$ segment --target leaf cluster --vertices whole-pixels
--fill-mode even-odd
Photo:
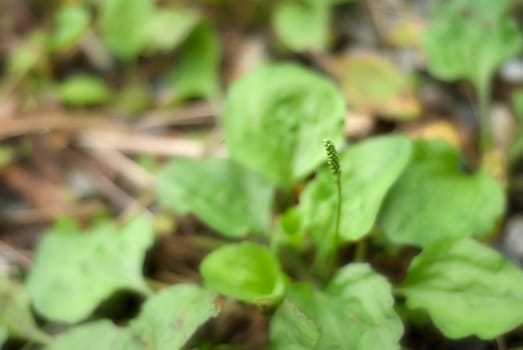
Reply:
[[[192,344],[200,345],[197,331],[212,318],[227,312],[223,299],[261,306],[269,315],[270,349],[398,349],[409,314],[422,311],[447,338],[456,339],[469,336],[492,339],[522,324],[523,273],[495,250],[477,240],[491,237],[505,209],[505,189],[483,170],[465,171],[460,151],[443,142],[410,139],[400,134],[374,137],[348,145],[342,133],[346,110],[345,100],[336,84],[325,76],[294,63],[273,63],[262,65],[235,81],[227,92],[220,121],[229,158],[174,159],[161,168],[157,177],[157,204],[176,215],[194,215],[219,238],[219,246],[205,257],[198,268],[204,284],[181,283],[157,289],[143,275],[145,256],[156,239],[150,217],[142,214],[121,225],[107,221],[82,230],[73,222],[59,222],[43,235],[24,286],[4,276],[0,280],[0,345],[7,338],[26,338],[49,349],[181,349]],[[190,9],[164,10],[152,1],[101,1],[94,28],[109,52],[126,64],[151,51],[165,52],[183,45],[180,64],[169,76],[181,86],[183,99],[197,95],[210,96],[216,92],[219,46],[211,26]],[[442,9],[427,31],[425,47],[434,74],[443,79],[467,78],[477,85],[484,84],[502,62],[512,56],[522,44],[512,22],[504,17],[508,2],[460,1]],[[284,3],[275,11],[274,24],[283,43],[295,51],[320,50],[325,46],[328,12],[337,1],[310,1]],[[48,40],[50,52],[65,51],[76,45],[93,23],[93,14],[81,5],[66,5],[56,16],[52,37],[43,39],[36,32],[16,54],[9,69],[23,76],[38,63],[29,53],[39,42]],[[90,75],[72,76],[57,89],[64,102],[80,105],[98,104],[111,98],[111,91]],[[410,247],[417,254],[393,284],[364,260],[366,246],[382,250],[386,256]],[[145,299],[137,316],[119,325],[96,315],[101,305],[123,290]],[[31,309],[46,322],[67,325],[55,335],[37,326]],[[335,272],[320,268],[325,262],[319,252],[332,249],[336,261]],[[311,37],[298,37],[294,22],[310,22]],[[492,39],[480,40],[487,26],[492,32]],[[331,248],[332,231],[339,237]],[[328,160],[325,156],[324,139],[332,140],[327,143]],[[341,255],[341,251],[360,252]]]
[[[333,83],[323,76],[293,64],[284,63],[263,66],[235,82],[228,93],[222,119],[231,159],[172,160],[158,174],[158,197],[162,205],[180,215],[191,213],[225,238],[244,241],[223,244],[206,256],[199,267],[205,287],[189,284],[177,284],[154,293],[144,280],[141,271],[145,253],[155,239],[148,217],[140,216],[121,226],[104,222],[83,233],[71,222],[62,222],[44,235],[26,284],[28,295],[12,293],[18,286],[8,281],[2,283],[2,293],[13,296],[0,299],[23,318],[18,322],[8,319],[2,323],[10,335],[27,337],[48,344],[48,349],[85,348],[87,339],[92,338],[100,348],[142,349],[180,349],[201,325],[220,312],[217,293],[240,301],[276,309],[270,321],[270,347],[278,349],[399,349],[404,327],[396,308],[396,295],[403,295],[407,309],[425,311],[446,337],[457,338],[473,335],[490,339],[510,330],[523,322],[519,306],[522,298],[519,291],[523,273],[492,249],[475,241],[473,237],[489,237],[504,209],[504,189],[484,172],[466,173],[461,166],[459,152],[443,142],[413,141],[401,135],[375,137],[342,148],[341,126],[345,112],[344,100]],[[336,140],[328,145],[337,158],[339,180],[343,193],[340,205],[341,220],[334,254],[344,247],[362,240],[391,247],[395,245],[412,245],[423,248],[407,268],[405,280],[395,287],[366,263],[343,260],[333,275],[313,268],[307,256],[309,251],[321,252],[333,231],[336,211],[336,185],[324,154],[323,138]],[[91,321],[52,338],[35,327],[29,311],[29,303],[47,320],[72,324],[88,319],[101,303],[119,290],[133,291],[147,299],[137,317],[124,326],[117,327],[106,320]],[[274,193],[291,194],[297,184],[301,184],[297,204],[290,203],[275,212]],[[295,270],[294,266],[306,266],[304,270]],[[489,325],[494,318],[497,326]]]

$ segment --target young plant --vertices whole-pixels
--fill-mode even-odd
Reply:
[[[0,338],[19,336],[43,343],[46,350],[108,348],[120,350],[177,349],[209,343],[197,329],[220,313],[230,312],[223,302],[225,297],[264,308],[269,319],[269,349],[333,349],[366,350],[399,349],[404,326],[395,303],[406,312],[423,310],[446,338],[455,339],[472,336],[490,340],[523,324],[523,272],[493,249],[471,239],[472,234],[487,238],[504,208],[503,190],[484,173],[464,174],[459,166],[460,154],[446,144],[412,140],[400,135],[377,136],[354,144],[340,153],[341,131],[336,128],[343,116],[343,101],[334,85],[322,76],[293,65],[274,65],[261,68],[236,83],[227,97],[224,126],[233,160],[206,159],[201,161],[173,160],[158,176],[160,203],[179,214],[192,213],[223,239],[202,261],[199,269],[205,285],[178,283],[153,292],[142,274],[145,253],[154,240],[151,222],[144,214],[121,226],[105,223],[83,233],[75,225],[61,224],[44,235],[26,283],[29,300],[42,318],[76,325],[53,337],[42,332],[32,320],[27,300],[12,283],[0,280],[0,303],[9,313],[0,313]],[[422,250],[409,264],[403,280],[394,286],[367,263],[356,262],[349,253],[335,261],[341,245],[362,240],[383,254],[408,245],[422,246]],[[116,291],[133,290],[145,299],[137,316],[120,327],[103,318],[85,323]],[[276,185],[282,193],[300,187],[298,205],[286,209],[284,216],[294,224],[285,226],[290,237],[274,250],[268,248],[276,231],[271,218],[274,214],[273,195]],[[329,271],[318,278],[310,253],[312,249]],[[314,179],[299,187],[311,173],[316,172]],[[320,133],[329,137],[321,148]],[[326,151],[328,167],[320,166]],[[368,262],[376,262],[371,254]]]
[[[442,80],[451,81],[459,79],[466,79],[471,83],[475,90],[477,98],[480,123],[480,149],[483,153],[489,151],[492,146],[488,116],[490,108],[491,80],[493,75],[500,65],[516,55],[523,46],[523,41],[516,22],[506,14],[511,3],[509,0],[491,1],[475,1],[459,0],[444,2],[435,7],[429,24],[424,34],[423,45],[424,50],[428,57],[428,68],[434,76]]]

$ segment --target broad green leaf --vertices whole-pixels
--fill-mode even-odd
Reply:
[[[54,342],[47,346],[44,350],[136,350],[143,350],[147,348],[127,329],[114,326],[112,322],[107,320],[101,320],[94,322],[85,324],[71,328],[70,330],[57,336]]]
[[[66,50],[74,46],[81,38],[89,26],[90,18],[90,14],[86,8],[82,6],[77,6],[72,5],[68,6],[64,6],[57,11],[54,18],[53,26],[53,30],[49,39],[50,41],[49,45],[52,51],[59,51]]]
[[[154,13],[150,26],[151,26],[150,39],[148,44],[148,48],[161,51],[169,51],[175,48],[187,37],[198,22],[199,18],[199,14],[195,11],[187,8],[173,8],[171,9],[157,9]]]
[[[321,51],[325,49],[327,42],[329,32],[330,18],[330,8],[328,4],[317,1],[310,1],[296,2],[286,1],[278,4],[275,9],[272,18],[273,25],[276,33],[279,38],[286,47],[294,51]]]
[[[154,0],[107,0],[102,3],[99,25],[102,40],[111,52],[120,59],[125,61],[129,61],[135,58],[148,46],[151,39],[152,25],[155,18]]]
[[[470,80],[478,89],[482,89],[489,81],[491,76],[501,64],[517,54],[523,46],[523,41],[517,25],[511,18],[502,15],[508,5],[507,1],[451,1],[440,4],[435,10],[423,37],[423,46],[428,58],[429,70],[437,77],[444,80],[454,80],[462,78]]]
[[[142,266],[146,250],[152,243],[154,238],[149,220],[144,216],[139,216],[120,227],[107,223],[99,225],[86,232],[81,232],[75,227],[58,226],[46,232],[41,241],[27,282],[27,288],[32,301],[37,311],[47,318],[56,321],[72,323],[85,319],[104,300],[116,291],[124,289],[148,295],[149,290],[142,276]]]
[[[181,56],[175,67],[168,78],[174,89],[177,100],[196,97],[210,98],[217,93],[219,85],[220,44],[216,34],[207,23],[198,25],[181,48]]]
[[[210,158],[198,161],[183,159],[175,160],[166,165],[158,177],[157,191],[159,199],[163,204],[181,214],[188,213],[194,213],[210,226],[224,235],[234,237],[242,237],[251,232],[264,233],[268,231],[270,227],[273,192],[272,186],[255,173],[230,160]]]
[[[352,146],[340,154],[342,197],[342,202],[340,228],[340,235],[343,241],[355,241],[360,239],[372,229],[381,206],[386,194],[398,178],[408,162],[411,152],[411,142],[405,137],[396,135],[381,137],[376,137]],[[315,179],[308,184],[301,195],[300,204],[304,226],[310,231],[319,242],[325,241],[325,235],[334,230],[337,200],[337,192],[335,182],[329,169],[322,167]]]
[[[342,142],[342,127],[345,110],[345,103],[334,84],[326,78],[294,64],[274,64],[261,67],[234,83],[227,96],[223,118],[226,140],[233,158],[265,174],[271,181],[284,187],[288,187],[296,180],[304,177],[314,170],[324,159],[323,138],[331,138],[337,146]]]
[[[317,324],[297,305],[291,299],[286,298],[280,305],[272,318],[270,326],[271,350],[294,350],[317,349],[317,345],[321,334]]]
[[[332,69],[340,79],[343,91],[351,108],[361,113],[377,115],[386,118],[404,120],[412,119],[418,117],[422,111],[414,89],[413,79],[403,72],[391,61],[375,54],[358,53],[343,57],[333,62]]]
[[[132,321],[130,327],[145,343],[147,349],[164,350],[171,350],[182,349],[184,345],[202,324],[219,313],[216,294],[195,285],[187,284],[177,284],[161,291],[147,300],[137,318]]]
[[[0,334],[3,329],[5,331],[4,340],[9,335],[16,338],[22,338],[41,343],[45,343],[49,341],[50,337],[39,329],[33,319],[30,306],[30,302],[25,290],[18,284],[10,280],[5,276],[0,276]],[[0,347],[2,342],[2,335],[0,335]]]
[[[463,172],[459,163],[459,153],[444,142],[418,141],[415,145],[412,160],[389,194],[382,210],[382,223],[386,235],[393,243],[425,246],[443,237],[452,238],[474,235],[484,237],[490,234],[496,222],[504,212],[505,203],[503,187],[483,171],[467,175]]]
[[[447,337],[455,339],[477,334],[482,339],[491,339],[511,330],[523,323],[523,288],[523,272],[493,250],[469,238],[458,240],[441,240],[427,247],[412,262],[408,270],[406,279],[398,290],[406,296],[409,308],[426,310],[436,325]]]
[[[277,260],[266,247],[248,242],[225,245],[215,250],[205,257],[200,266],[200,271],[208,287],[230,297],[250,303],[259,304],[272,304],[280,300],[285,292],[286,284],[284,275]]]
[[[96,76],[85,74],[75,74],[59,84],[57,88],[57,92],[60,99],[63,103],[73,106],[85,106],[101,104],[108,101],[111,96],[111,92],[102,79]]]
[[[323,292],[303,283],[297,283],[290,286],[286,298],[291,304],[282,303],[271,321],[270,335],[271,343],[278,349],[312,349],[325,350],[329,349],[364,350],[399,349],[399,341],[403,332],[403,328],[400,318],[395,312],[393,306],[394,302],[390,285],[385,278],[375,272],[366,264],[351,264],[339,271]],[[310,332],[307,339],[298,336],[307,329]],[[315,335],[314,328],[311,324],[312,321],[319,331],[319,340]],[[288,334],[281,331],[286,327]]]

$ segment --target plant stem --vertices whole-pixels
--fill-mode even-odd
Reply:
[[[478,82],[476,86],[478,94],[479,116],[480,122],[480,143],[479,145],[480,157],[484,155],[492,146],[492,140],[490,130],[489,116],[490,106],[490,87],[489,78],[487,77]]]
[[[335,224],[334,229],[327,238],[327,242],[319,252],[315,260],[315,264],[321,277],[328,279],[331,275],[335,268],[337,254],[337,250],[339,243],[339,231],[341,216],[342,193],[340,176],[336,176],[335,181],[337,189],[337,196]]]
[[[365,261],[365,257],[367,252],[367,244],[365,240],[366,239],[360,239],[356,245],[354,256],[354,259],[352,259],[356,262],[360,262]]]
[[[326,243],[319,246],[319,249],[314,262],[314,266],[323,278],[328,278],[334,270],[336,261],[336,255],[339,242],[339,234],[341,215],[342,198],[341,177],[341,168],[338,154],[332,141],[328,139],[324,139],[324,144],[327,155],[327,161],[333,176],[337,192],[337,198],[335,217],[335,223],[334,230],[327,235],[326,239]]]
[[[335,228],[332,235],[333,235],[333,240],[332,238],[334,249],[338,248],[339,240],[339,233],[340,227],[341,213],[342,199],[341,180],[339,174],[336,178],[337,196],[337,204],[336,217]]]
[[[334,229],[331,234],[328,254],[327,263],[327,269],[329,276],[335,268],[337,253],[337,249],[339,245],[339,234],[341,217],[342,197],[342,192],[340,175],[339,174],[335,177],[335,181],[337,189],[337,195],[336,214],[335,225]]]

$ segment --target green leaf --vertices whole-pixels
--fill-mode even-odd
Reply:
[[[345,241],[356,241],[369,233],[373,226],[385,196],[407,164],[411,153],[411,142],[405,137],[396,135],[381,137],[376,137],[352,146],[347,150],[340,154],[342,197],[342,202],[340,228],[340,237]],[[325,234],[334,230],[337,199],[337,192],[335,183],[329,170],[325,167],[320,170],[316,178],[307,185],[301,196],[299,205],[303,212],[304,225],[314,236],[319,242],[325,241]]]
[[[322,140],[329,137],[338,146],[342,140],[342,128],[345,110],[345,102],[332,82],[318,74],[293,64],[274,64],[261,67],[234,83],[227,96],[223,118],[226,140],[233,158],[265,174],[271,181],[284,187],[289,187],[293,181],[304,177],[314,170],[325,158]]]
[[[190,212],[195,214],[210,226],[224,235],[232,237],[242,237],[251,232],[264,233],[268,231],[270,227],[273,192],[273,187],[257,174],[229,160],[223,159],[211,159],[197,160],[179,159],[171,162],[161,171],[158,177],[157,193],[161,203],[181,214]]]
[[[445,2],[436,8],[432,18],[424,34],[423,47],[428,57],[429,68],[432,74],[443,80],[454,80],[462,78],[468,79],[479,89],[488,82],[491,76],[500,65],[517,54],[523,45],[523,41],[517,25],[511,18],[502,15],[508,5],[508,1],[458,1],[456,2]]]
[[[8,331],[7,327],[0,325],[0,349],[4,347],[3,346],[6,341],[8,337]]]
[[[200,271],[203,276],[206,285],[210,288],[230,297],[250,303],[259,304],[273,304],[281,299],[285,291],[285,278],[277,260],[266,247],[248,242],[225,245],[215,250],[205,257],[200,266]]]
[[[217,93],[219,85],[218,80],[219,75],[220,53],[220,44],[216,34],[209,25],[205,23],[198,26],[188,38],[181,49],[181,55],[174,69],[169,75],[168,79],[175,89],[176,99],[182,100],[188,98],[200,97],[209,98],[213,96]]]
[[[485,172],[466,174],[460,169],[458,152],[445,143],[420,141],[415,144],[412,160],[390,193],[382,210],[382,223],[387,237],[394,243],[425,246],[443,237],[452,238],[474,235],[484,237],[490,234],[496,222],[504,212],[505,202],[503,188]]]
[[[111,97],[111,93],[103,80],[96,76],[85,74],[76,74],[63,81],[57,88],[57,92],[60,99],[63,103],[73,106],[85,106],[101,104],[108,101]]]
[[[109,320],[102,320],[77,326],[64,333],[60,334],[55,341],[46,347],[45,350],[70,350],[72,349],[79,350],[144,350],[145,348],[132,334],[128,329],[116,327]]]
[[[31,312],[29,299],[23,287],[13,281],[10,280],[5,276],[0,275],[0,333],[5,332],[4,336],[0,335],[0,347],[2,343],[2,339],[6,340],[8,335],[17,338],[23,338],[40,343],[45,343],[49,341],[50,337],[38,328],[34,320]]]
[[[101,224],[86,232],[81,232],[75,227],[58,226],[48,231],[43,237],[38,249],[27,283],[28,292],[37,311],[47,318],[56,321],[72,323],[85,319],[104,300],[116,291],[125,289],[147,294],[149,290],[142,276],[142,268],[145,252],[152,243],[154,238],[149,220],[144,215],[135,218],[119,228],[109,223]]]
[[[314,321],[297,305],[291,299],[286,298],[279,306],[271,321],[270,326],[271,350],[293,350],[316,349],[321,335],[320,330]]]
[[[490,339],[509,331],[523,323],[523,288],[523,273],[495,251],[471,239],[463,239],[455,241],[444,239],[429,246],[411,262],[406,279],[398,290],[407,297],[407,306],[413,309],[420,308],[426,310],[436,325],[447,337],[455,339],[471,335],[476,335],[484,339]]]
[[[199,13],[193,10],[185,8],[174,8],[172,9],[162,9],[156,10],[150,24],[151,27],[150,40],[147,46],[151,49],[161,51],[169,51],[173,49],[186,39],[198,22],[199,20]]]
[[[52,33],[49,39],[50,40],[49,44],[52,51],[61,51],[66,50],[74,46],[78,42],[89,27],[90,18],[90,14],[87,9],[82,6],[71,5],[69,6],[65,6],[59,9],[55,14]]]
[[[288,208],[284,213],[282,213],[278,218],[275,230],[272,234],[275,243],[280,244],[293,246],[297,251],[304,245],[306,238],[305,231],[303,225],[304,220],[302,207],[298,206]]]
[[[184,345],[202,324],[219,313],[216,294],[195,285],[187,284],[178,284],[163,290],[149,299],[145,303],[139,316],[131,322],[130,328],[145,342],[147,349],[166,350],[182,349]]]
[[[46,33],[40,30],[35,30],[25,37],[24,39],[17,43],[16,47],[10,52],[7,64],[7,72],[10,74],[21,77],[35,69],[45,60],[46,51],[45,53]]]
[[[273,25],[276,33],[279,38],[286,47],[294,51],[323,51],[326,47],[330,22],[330,8],[327,4],[320,2],[307,1],[303,2],[291,2],[287,1],[278,4],[274,11],[272,18]]]
[[[152,24],[155,19],[154,4],[154,0],[106,0],[102,5],[99,24],[99,29],[101,33],[101,38],[109,50],[118,58],[125,61],[129,61],[135,58],[148,46],[151,39]]]
[[[370,350],[399,349],[399,342],[404,328],[399,317],[395,312],[393,307],[394,301],[389,283],[381,275],[377,274],[366,264],[352,264],[340,269],[324,291],[319,291],[304,283],[297,283],[290,286],[287,295],[287,299],[291,304],[282,303],[271,320],[270,335],[271,343],[278,349],[323,349]],[[314,326],[310,325],[312,319],[320,333],[319,340],[314,332]],[[308,333],[308,338],[303,338],[299,335],[306,330],[313,333]],[[287,334],[281,331],[287,327]]]

